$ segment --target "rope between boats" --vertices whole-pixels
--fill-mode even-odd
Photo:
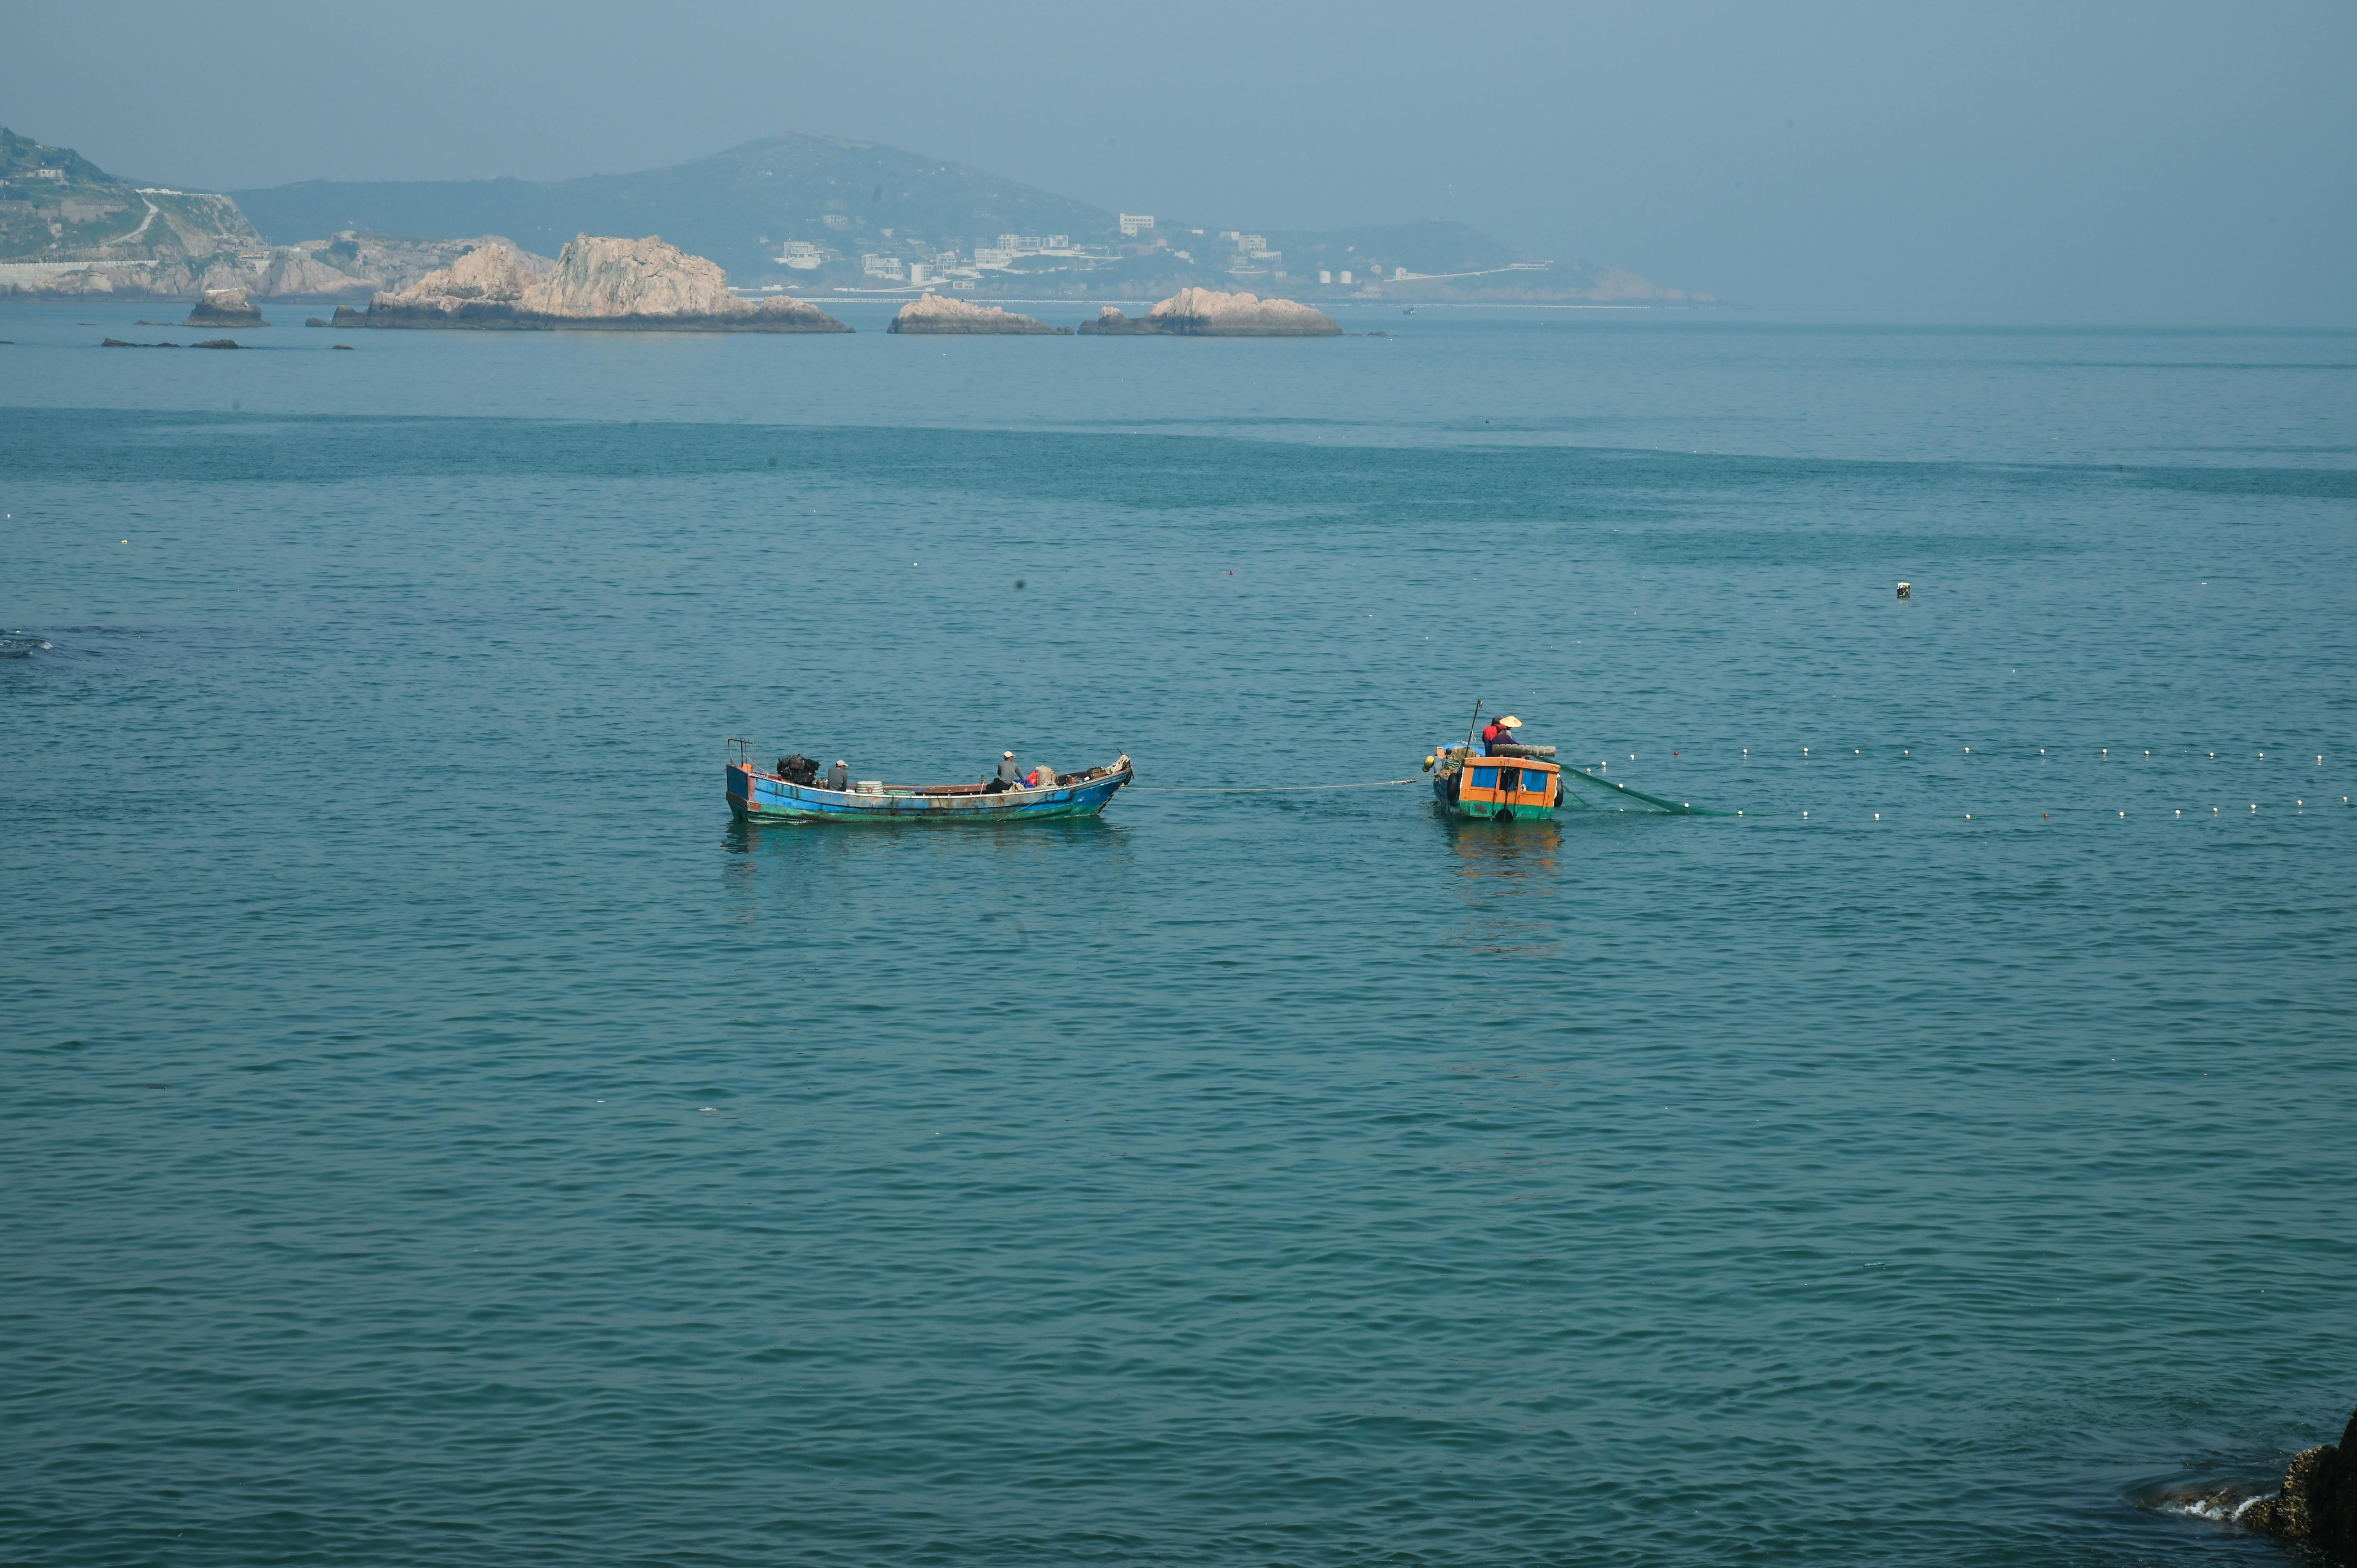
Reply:
[[[1243,793],[1264,792],[1298,793],[1312,790],[1332,790],[1390,787],[1420,782],[1417,778],[1355,783],[1268,787],[1165,787],[1131,785],[1126,788],[1132,791]]]

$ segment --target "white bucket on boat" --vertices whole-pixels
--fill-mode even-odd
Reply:
[[[857,782],[856,792],[863,794],[879,795],[883,793],[883,783],[879,780],[862,780]]]

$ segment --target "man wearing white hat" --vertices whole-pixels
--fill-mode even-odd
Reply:
[[[1008,749],[1003,753],[998,764],[996,778],[989,781],[989,792],[994,793],[1011,789],[1022,788],[1022,773],[1015,759],[1015,753]]]

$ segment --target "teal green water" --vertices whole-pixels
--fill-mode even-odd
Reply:
[[[1913,332],[1569,313],[1361,314],[1401,336],[1299,343],[895,338],[692,338],[266,333],[244,354],[100,351],[135,307],[0,308],[0,862],[13,918],[0,968],[0,1558],[21,1563],[2269,1563],[2277,1549],[2149,1504],[2173,1480],[2262,1476],[2357,1404],[2357,844],[2350,672],[2357,654],[2357,341],[2345,336]],[[720,776],[729,735],[896,779],[973,779],[1002,747],[1070,769],[1132,753],[1140,780],[1097,822],[853,832],[732,826]],[[1508,829],[1443,822],[1421,784],[1309,793],[1156,793],[1144,787],[1356,783],[1405,778],[1480,699],[1632,786],[1747,814],[1713,820],[1604,811]]]

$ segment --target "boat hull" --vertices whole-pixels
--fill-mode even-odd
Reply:
[[[1432,782],[1437,802],[1446,813],[1463,820],[1498,822],[1551,821],[1566,801],[1557,764],[1519,750],[1511,755],[1476,756],[1467,747],[1452,748],[1444,755]]]
[[[1555,804],[1540,805],[1526,801],[1512,802],[1459,800],[1455,797],[1452,779],[1436,779],[1433,787],[1437,802],[1448,816],[1464,820],[1499,822],[1523,821],[1552,821],[1559,808]]]
[[[909,789],[892,789],[880,794],[797,785],[733,762],[726,767],[727,800],[733,815],[740,821],[793,822],[1036,822],[1095,817],[1133,776],[1125,759],[1114,773],[1069,785],[985,794],[928,795]]]

